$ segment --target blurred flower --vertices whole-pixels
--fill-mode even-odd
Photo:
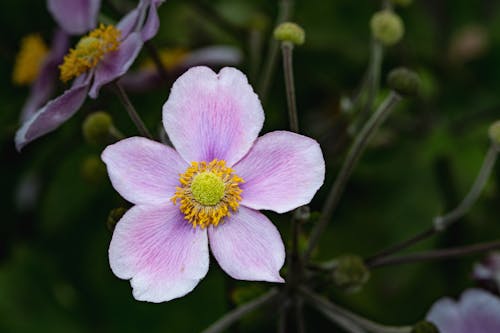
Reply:
[[[485,54],[488,49],[490,42],[490,37],[487,30],[482,25],[468,25],[456,32],[451,39],[448,52],[449,58],[453,64],[460,65],[479,58]]]
[[[81,39],[75,47],[64,58],[63,64],[59,66],[61,73],[61,80],[65,82],[75,78],[70,89],[66,90],[63,94],[50,101],[25,121],[17,132],[15,140],[16,147],[19,151],[29,142],[54,130],[71,117],[81,106],[86,98],[87,94],[92,98],[97,98],[99,91],[102,86],[115,80],[125,74],[135,60],[145,41],[154,36],[158,29],[159,23],[156,9],[164,1],[144,0],[118,23],[116,27],[110,25],[106,26],[102,25]]]
[[[486,258],[479,263],[475,263],[473,270],[473,278],[489,287],[493,287],[492,289],[498,292],[500,291],[500,252],[491,252]]]
[[[19,85],[31,85],[30,93],[22,109],[20,119],[22,123],[33,115],[43,104],[47,102],[53,93],[55,88],[57,75],[57,67],[62,62],[64,55],[67,51],[69,46],[69,38],[66,33],[59,29],[55,31],[50,50],[40,36],[35,34],[26,36],[22,41],[20,50],[16,58],[13,74],[13,83]]]
[[[427,320],[435,324],[441,333],[487,333],[500,332],[500,299],[493,295],[480,289],[469,289],[461,295],[460,301],[456,302],[448,298],[444,298],[437,301],[431,308],[427,316]]]
[[[101,4],[101,0],[47,0],[47,6],[49,11],[55,20],[62,29],[69,34],[76,35],[81,35],[96,27],[97,23],[97,18]]]
[[[209,264],[208,242],[214,256],[223,270],[236,279],[257,281],[284,282],[278,273],[285,260],[284,246],[278,231],[268,218],[256,210],[267,209],[282,213],[308,203],[323,183],[325,169],[321,150],[317,142],[307,137],[286,131],[276,131],[257,138],[264,122],[264,114],[258,97],[253,91],[244,74],[233,68],[224,68],[217,74],[206,67],[194,67],[177,79],[163,108],[163,124],[176,150],[162,144],[140,137],[128,138],[106,148],[102,155],[114,188],[126,199],[136,205],[127,212],[116,226],[110,246],[109,257],[112,270],[121,279],[131,279],[134,297],[138,300],[161,302],[180,297],[190,292],[207,273]]]
[[[210,46],[191,51],[182,48],[164,49],[159,49],[159,55],[160,59],[169,77],[175,78],[188,69],[192,67],[203,65],[215,68],[219,68],[225,66],[234,66],[239,64],[243,58],[240,50],[234,47],[226,46]],[[162,86],[162,79],[157,69],[152,61],[149,59],[141,65],[139,70],[127,73],[119,81],[126,90],[137,92],[144,92]]]

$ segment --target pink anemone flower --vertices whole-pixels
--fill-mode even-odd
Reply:
[[[456,302],[448,298],[444,298],[437,301],[432,307],[427,315],[427,320],[435,324],[441,333],[487,333],[500,332],[500,299],[492,294],[480,289],[469,289],[462,294],[460,300]]]
[[[285,261],[285,249],[278,230],[265,215],[257,211],[262,209],[283,213],[309,203],[323,182],[325,170],[323,155],[317,141],[288,131],[276,131],[257,137],[263,125],[264,113],[260,102],[243,73],[233,68],[223,68],[218,74],[206,67],[193,67],[177,79],[163,108],[163,124],[175,149],[141,137],[127,138],[106,148],[102,154],[113,186],[126,199],[135,205],[121,219],[116,226],[109,249],[110,267],[117,277],[130,280],[136,300],[161,302],[184,296],[191,291],[207,273],[209,265],[209,248],[222,269],[234,279],[257,281],[284,282],[279,272]]]

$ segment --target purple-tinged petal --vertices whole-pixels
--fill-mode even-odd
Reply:
[[[104,85],[111,82],[125,74],[136,59],[143,45],[140,35],[137,33],[132,33],[124,40],[122,42],[117,50],[106,55],[97,66],[95,71],[94,80],[89,93],[90,98],[97,98],[100,88]]]
[[[461,314],[456,303],[451,299],[445,298],[441,299],[434,304],[427,315],[426,320],[436,325],[439,329],[440,333],[470,333],[465,331],[464,330],[464,323],[461,317]]]
[[[69,37],[64,31],[57,29],[54,36],[50,52],[43,64],[40,73],[31,88],[30,93],[21,111],[21,122],[25,122],[27,120],[41,107],[47,102],[54,91],[58,74],[59,74],[58,67],[62,62],[63,58],[69,47]]]
[[[153,89],[160,87],[163,83],[162,79],[156,70],[157,69],[149,69],[147,70],[140,70],[129,72],[122,77],[119,82],[126,91],[136,92],[134,93],[148,92]]]
[[[232,168],[245,182],[240,186],[243,191],[241,204],[254,209],[266,209],[282,213],[309,203],[324,181],[325,167],[323,156],[318,143],[313,139],[287,131],[275,131],[258,138],[254,145],[246,156]]]
[[[26,144],[40,137],[54,130],[76,113],[85,101],[89,86],[87,75],[83,75],[75,80],[71,88],[67,90],[61,95],[49,102],[26,121],[16,133],[15,140],[16,147],[19,152]]]
[[[157,6],[153,4],[150,4],[146,19],[141,31],[143,41],[147,41],[151,39],[157,34],[160,24],[160,20],[158,16],[157,10]]]
[[[163,124],[170,139],[182,157],[187,161],[210,161],[216,158],[225,160],[230,167],[246,154],[252,145],[262,127],[264,116],[263,110],[257,95],[253,91],[247,80],[246,76],[238,70],[233,68],[224,68],[217,74],[207,67],[193,67],[176,80],[172,88],[171,93],[163,108]]]
[[[464,332],[500,332],[500,299],[492,294],[479,289],[469,289],[462,294],[459,304],[460,311],[465,323]]]
[[[97,21],[97,16],[99,12],[101,1],[99,0],[48,0],[48,9],[61,28],[65,30],[67,33],[76,35],[79,34],[83,34],[92,29],[95,28]]]
[[[279,232],[269,219],[261,213],[245,207],[240,207],[237,213],[232,215],[216,227],[211,226],[209,229],[209,240],[211,250],[222,269],[233,278],[243,280],[277,282],[285,282],[278,273],[285,261],[285,249]]]
[[[195,66],[205,65],[206,66],[219,66],[223,65],[230,66],[238,65],[242,60],[242,55],[241,51],[237,48],[229,46],[218,46],[216,45],[202,48],[189,53],[186,58],[182,64],[183,67],[188,68]]]
[[[127,200],[135,204],[168,205],[170,198],[175,194],[175,189],[179,184],[179,174],[185,171],[188,166],[184,160],[172,148],[157,142],[141,137],[132,137],[120,141],[107,147],[103,152],[101,158],[107,164],[108,173],[114,188]]]
[[[116,26],[118,30],[120,30],[122,38],[125,38],[134,31],[139,23],[140,15],[145,3],[145,0],[141,0],[136,8],[131,11],[120,20]]]
[[[122,279],[131,279],[134,297],[138,300],[158,303],[181,297],[190,292],[208,272],[209,259],[207,234],[205,230],[195,229],[184,218],[177,207],[171,204],[166,204],[160,207],[150,206],[134,206],[127,212],[117,224],[115,228],[109,250],[109,257],[111,269],[116,276]]]

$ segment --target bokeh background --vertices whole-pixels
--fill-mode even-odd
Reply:
[[[28,93],[28,88],[14,86],[11,81],[13,65],[20,41],[28,33],[39,32],[48,42],[55,26],[43,0],[0,1],[0,115],[1,193],[0,252],[0,332],[199,332],[235,305],[257,295],[268,288],[268,284],[233,281],[224,274],[213,260],[208,275],[193,292],[180,299],[161,304],[142,303],[133,300],[129,283],[115,277],[108,266],[107,251],[112,233],[106,225],[110,209],[128,205],[112,188],[104,170],[89,164],[104,148],[85,143],[81,129],[84,117],[94,110],[106,110],[113,116],[116,126],[129,136],[136,135],[135,128],[113,94],[104,90],[99,100],[88,100],[81,111],[58,130],[31,144],[20,154],[15,151],[13,140],[21,108]],[[404,65],[418,72],[423,82],[420,97],[405,101],[394,113],[374,139],[355,172],[315,256],[318,261],[346,253],[367,256],[430,225],[433,217],[450,209],[460,202],[476,175],[489,144],[487,127],[500,116],[500,2],[492,0],[415,0],[411,6],[395,8],[407,27],[404,38],[398,45],[386,49],[382,70],[383,77],[394,67]],[[340,111],[341,99],[354,95],[367,66],[370,44],[369,20],[382,3],[372,0],[296,0],[293,9],[293,19],[306,29],[306,43],[296,49],[294,61],[300,123],[304,133],[318,140],[323,148],[327,164],[326,182],[311,204],[314,219],[304,229],[309,230],[340,165],[350,141],[346,128],[351,119]],[[360,292],[350,295],[332,286],[325,290],[335,301],[373,319],[390,324],[408,324],[423,318],[432,303],[444,295],[455,296],[474,283],[471,277],[472,264],[483,256],[477,255],[461,259],[374,269],[370,280]],[[264,58],[279,5],[278,1],[215,0],[168,0],[160,7],[161,27],[153,42],[156,46],[191,50],[210,45],[231,45],[242,50],[245,58],[238,67],[249,73],[249,38],[251,29],[260,29],[263,40],[261,53]],[[465,218],[447,232],[417,246],[415,250],[462,245],[495,239],[499,236],[500,168],[498,164],[480,200]],[[268,98],[264,102],[266,121],[263,132],[288,128],[282,68],[278,63]],[[171,81],[155,89],[130,96],[149,128],[158,130],[161,120],[161,107],[168,97]],[[273,308],[247,316],[233,332],[274,332],[279,311]],[[310,309],[306,309],[308,332],[342,332]],[[287,241],[290,215],[269,214]],[[234,30],[221,25],[212,10],[222,16]],[[104,1],[103,11],[111,17],[118,18]],[[384,80],[377,102],[388,92]],[[261,72],[250,78],[257,83]]]

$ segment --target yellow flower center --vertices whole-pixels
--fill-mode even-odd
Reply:
[[[23,38],[21,42],[20,50],[16,57],[15,62],[12,79],[14,84],[21,85],[28,85],[34,82],[39,75],[42,63],[46,58],[49,52],[49,49],[39,34],[32,34]]]
[[[165,69],[170,70],[182,63],[188,54],[188,51],[182,48],[164,48],[159,50],[158,54],[161,62]],[[141,68],[147,70],[154,70],[155,66],[154,62],[149,58],[141,63]]]
[[[212,162],[192,162],[191,165],[179,178],[180,184],[171,200],[175,204],[180,203],[179,209],[184,215],[186,220],[193,225],[194,229],[198,226],[203,229],[211,225],[217,226],[225,216],[229,216],[238,209],[242,191],[238,185],[245,181],[235,174],[231,168],[226,167],[226,161],[214,159]]]
[[[111,25],[106,26],[102,24],[98,28],[92,31],[78,42],[75,48],[70,49],[69,53],[65,56],[63,64],[59,66],[60,72],[60,77],[63,82],[66,82],[82,74],[95,67],[105,55],[118,49],[120,42],[121,33],[118,29]]]

